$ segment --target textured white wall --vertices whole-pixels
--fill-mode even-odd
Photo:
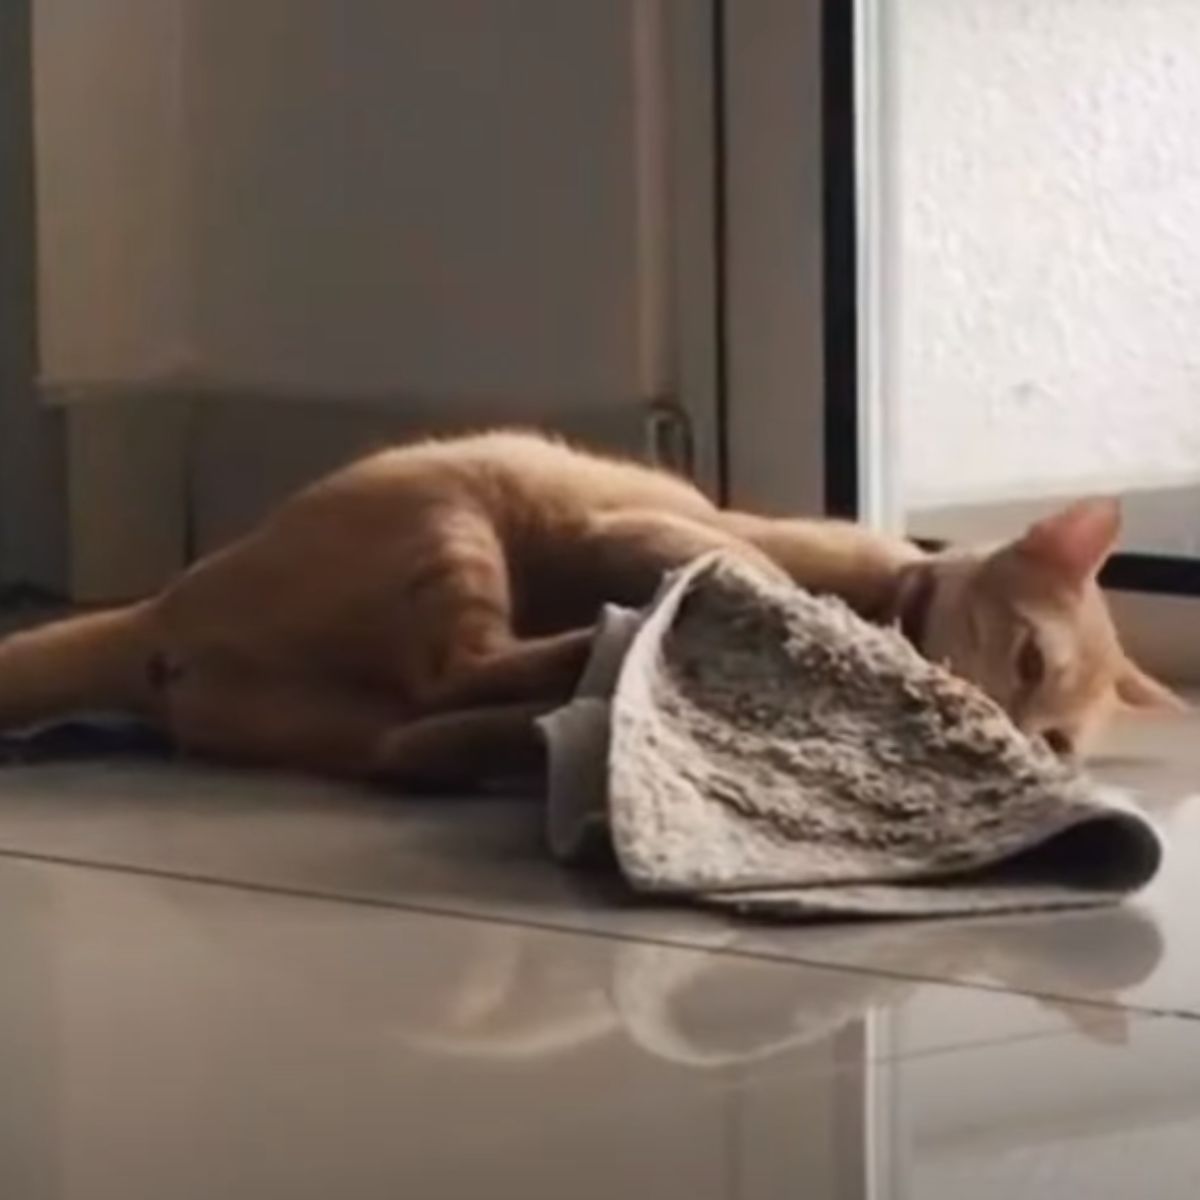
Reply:
[[[1200,479],[1200,2],[1184,0],[882,0],[888,7],[898,91],[896,176],[900,195],[897,378],[902,413],[905,496],[909,507],[965,500],[1157,486]]]

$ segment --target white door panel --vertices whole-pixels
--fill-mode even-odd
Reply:
[[[324,0],[120,0],[121,22],[74,20],[72,0],[34,0],[42,392],[74,413],[72,439],[72,534],[78,595],[104,599],[176,567],[186,553],[243,526],[294,483],[375,442],[430,427],[537,420],[639,450],[664,405],[689,419],[699,476],[716,482],[711,11],[696,0],[625,0],[577,6],[546,0],[366,0],[348,6]],[[158,460],[149,476],[134,459],[87,453],[92,430],[120,420],[131,432],[108,445],[171,443],[173,435],[132,434],[134,426],[177,424],[180,405],[193,411],[171,484]],[[168,550],[174,527],[192,527],[198,544]],[[105,542],[114,526],[132,531],[120,557]],[[166,511],[190,494],[195,512]],[[139,540],[150,557],[133,570]]]
[[[188,383],[241,386],[318,398],[406,393],[427,397],[610,399],[663,391],[669,382],[664,327],[668,262],[663,226],[664,10],[659,0],[565,6],[553,0],[361,0],[349,6],[318,0],[121,0],[92,11],[70,0],[36,0],[34,10],[43,373],[51,383]]]

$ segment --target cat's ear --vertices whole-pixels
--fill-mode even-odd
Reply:
[[[1127,659],[1123,664],[1115,684],[1118,699],[1129,708],[1161,712],[1188,712],[1191,706],[1167,686],[1156,680]]]
[[[1114,548],[1120,531],[1121,515],[1119,502],[1114,499],[1091,499],[1079,501],[1060,511],[1033,524],[1017,542],[1018,549],[1062,577],[1065,581],[1082,584],[1094,578]]]

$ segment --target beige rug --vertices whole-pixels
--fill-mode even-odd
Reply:
[[[1156,874],[1163,850],[1153,826],[1125,798],[1095,783],[1022,735],[999,708],[975,689],[921,658],[897,632],[868,625],[838,600],[818,598],[720,554],[701,559],[669,580],[648,612],[607,611],[576,699],[542,722],[550,753],[548,832],[552,852],[563,861],[579,861],[599,845],[610,846],[632,890],[778,918],[926,916],[1103,904],[1120,901]]]

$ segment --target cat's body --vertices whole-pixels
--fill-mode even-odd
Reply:
[[[815,591],[837,593],[872,620],[920,615],[925,648],[956,661],[1020,719],[1023,706],[1038,729],[1079,724],[1135,678],[1147,698],[1154,686],[1124,660],[1092,577],[1112,537],[1066,515],[1062,547],[1047,533],[1043,563],[1013,558],[1014,551],[941,560],[856,526],[824,521],[782,520],[720,510],[686,481],[638,464],[588,454],[537,435],[501,432],[401,447],[359,462],[299,493],[244,539],[201,561],[154,598],[120,610],[72,619],[0,641],[0,728],[89,708],[123,709],[159,723],[185,749],[218,757],[366,777],[465,779],[496,766],[525,766],[538,750],[530,719],[569,696],[586,655],[591,627],[603,602],[639,605],[648,601],[665,571],[711,549],[727,547]],[[1046,691],[1052,672],[1072,674],[1071,686],[1057,689],[1070,713],[1038,712],[994,677],[1019,660],[1021,648],[983,647],[970,619],[991,580],[992,625],[1022,637],[1019,622],[1042,622],[1075,636],[1069,664],[1039,645],[1035,690]],[[1060,567],[1073,550],[1080,563],[1077,581]],[[1000,593],[1024,596],[1034,608],[997,599]]]

